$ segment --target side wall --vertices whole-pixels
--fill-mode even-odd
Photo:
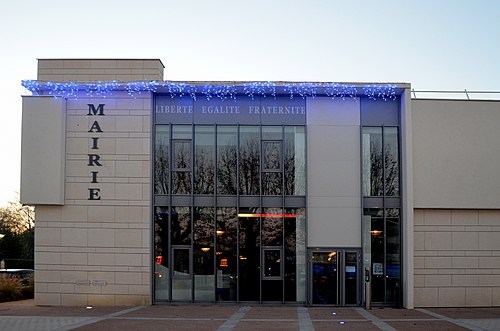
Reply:
[[[89,305],[145,305],[151,303],[150,202],[151,95],[141,95],[134,99],[124,93],[112,97],[71,100],[67,100],[66,135],[66,190],[64,206],[36,205],[35,261],[36,274],[35,283],[35,304],[40,305],[84,306]],[[89,104],[95,105],[96,113],[89,115]],[[99,113],[99,104],[103,104],[103,115]]]
[[[500,101],[420,100],[412,100],[414,191],[414,208],[446,208],[495,209],[500,208],[500,172],[498,168],[500,161],[500,130],[498,129],[500,121]]]
[[[417,209],[414,216],[415,254],[415,307],[463,307],[486,306],[500,306],[500,210]]]
[[[500,197],[498,189],[500,185],[500,173],[497,168],[500,163],[500,132],[497,127],[500,122],[500,101],[421,100],[412,100],[413,159],[414,187],[414,243],[415,307],[455,307],[500,306]]]

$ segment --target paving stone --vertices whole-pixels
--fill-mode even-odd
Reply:
[[[500,308],[441,308],[408,310],[404,309],[376,308],[367,311],[362,308],[275,306],[258,305],[254,306],[230,305],[160,305],[144,307],[93,307],[89,310],[85,307],[36,307],[32,299],[19,302],[0,303],[0,329],[12,331],[64,331],[75,330],[86,331],[95,330],[110,331],[149,330],[242,331],[294,330],[305,331],[342,330],[356,331],[387,330],[434,330],[438,331],[479,330],[500,331]]]
[[[111,331],[136,330],[161,331],[165,330],[208,331],[216,330],[224,321],[198,321],[188,320],[184,321],[172,320],[165,321],[153,320],[140,320],[118,319],[112,319],[90,324],[74,329],[76,331]]]
[[[444,321],[421,321],[415,320],[413,321],[386,321],[386,323],[400,331],[420,331],[424,330],[441,331],[452,331],[469,330],[460,326]]]
[[[316,331],[342,330],[349,331],[370,331],[381,330],[369,321],[313,321],[313,325]]]

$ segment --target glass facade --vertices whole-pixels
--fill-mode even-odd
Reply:
[[[160,118],[155,125],[154,199],[155,223],[154,243],[155,263],[155,301],[231,302],[246,301],[293,302],[304,301],[306,288],[305,243],[305,125],[285,125],[194,123],[188,124],[180,118],[174,121],[180,123],[165,123]]]
[[[368,197],[399,196],[399,160],[398,127],[364,127],[362,131],[362,146],[363,162],[362,166],[363,178],[363,196]]]
[[[399,136],[397,127],[362,127],[362,187],[364,207],[363,212],[363,243],[364,267],[371,271],[371,302],[394,305],[400,305],[401,287],[401,260],[400,175]]]
[[[178,99],[157,95],[154,129],[154,254],[155,258],[154,301],[223,302],[308,302],[313,304],[358,305],[361,301],[361,263],[370,270],[372,278],[372,302],[394,305],[401,301],[401,208],[399,124],[397,103],[376,103],[374,108],[361,99],[361,197],[362,247],[336,248],[334,241],[329,246],[306,249],[306,117],[272,116],[264,112],[280,109],[274,102],[298,109],[305,108],[305,100],[278,97],[274,100],[244,100],[222,106],[223,101]],[[216,114],[228,109],[246,109],[244,114]],[[390,123],[379,123],[380,117]]]

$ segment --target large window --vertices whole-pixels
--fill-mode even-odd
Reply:
[[[285,195],[305,195],[305,188],[306,178],[305,174],[306,160],[306,150],[305,145],[306,141],[305,136],[305,127],[301,126],[285,126],[284,147],[284,161]]]
[[[241,195],[260,195],[260,126],[240,126],[240,137],[239,160],[239,190]]]
[[[384,156],[384,169],[385,187],[385,191],[387,196],[399,196],[400,194],[399,180],[400,174],[399,157],[398,128],[392,127],[384,127]]]
[[[401,231],[400,210],[401,206],[400,193],[399,136],[397,127],[387,126],[371,126],[362,128],[362,170],[363,180],[362,184],[363,192],[363,235],[364,267],[371,269],[372,279],[372,301],[377,303],[394,304],[399,305],[401,292],[401,261],[400,257],[401,241]]]
[[[305,300],[305,154],[305,127],[298,125],[246,125],[212,124],[189,125],[183,124],[162,124],[156,126],[155,136],[155,301],[195,301],[199,302],[238,301],[254,301],[293,302]]]
[[[217,194],[222,195],[236,195],[237,177],[237,148],[238,144],[237,126],[219,126],[217,129],[217,171],[216,169],[217,177]]]
[[[155,150],[155,158],[154,173],[155,175],[154,184],[155,182],[154,189],[155,194],[167,194],[169,191],[169,160],[170,126],[166,125],[156,126],[156,130],[155,137],[156,135]]]
[[[399,157],[398,128],[394,127],[364,127],[362,133],[362,144],[363,162],[362,167],[363,171],[363,196],[400,196],[399,181]]]
[[[195,126],[195,170],[194,174],[195,194],[214,194],[215,172],[215,126]]]
[[[172,139],[171,143],[172,149],[172,194],[190,194],[192,190],[191,180],[192,162],[192,130],[191,126],[183,125],[176,125],[172,127]]]
[[[155,195],[206,195],[281,196],[305,196],[305,127],[301,126],[199,125],[156,125],[155,146],[154,191]],[[397,187],[397,182],[388,179],[388,183]],[[397,164],[387,168],[397,172]]]

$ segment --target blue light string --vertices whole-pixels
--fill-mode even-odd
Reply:
[[[364,93],[369,99],[376,100],[377,98],[382,99],[385,101],[389,100],[395,100],[396,98],[396,92],[395,90],[396,86],[394,85],[389,84],[385,85],[366,85],[364,88]]]
[[[83,94],[89,97],[99,96],[106,97],[111,95],[115,92],[124,91],[131,97],[136,97],[144,93],[161,92],[165,91],[173,98],[186,96],[196,100],[197,96],[202,95],[208,100],[217,98],[223,101],[228,99],[236,101],[238,93],[238,88],[243,88],[243,94],[252,99],[258,96],[276,98],[278,86],[273,82],[257,82],[238,84],[227,84],[223,85],[215,84],[196,85],[182,82],[174,82],[166,81],[162,82],[152,81],[148,82],[142,81],[122,83],[117,81],[80,83],[72,82],[45,82],[33,80],[23,80],[21,85],[34,95],[50,95],[56,97],[72,98],[76,99]],[[360,93],[359,86],[337,83],[320,83],[298,82],[296,83],[284,83],[281,87],[284,93],[288,94],[290,98],[299,97],[304,98],[309,97],[314,98],[318,95],[325,95],[333,99],[340,98],[344,100],[348,98],[356,98]],[[362,87],[362,94],[373,100],[381,99],[385,101],[397,99],[396,84],[370,84]]]
[[[260,82],[246,83],[243,85],[244,93],[253,100],[254,100],[255,96],[260,96],[267,97],[268,95],[274,98],[276,98],[276,84],[273,82],[268,81],[266,82]]]

